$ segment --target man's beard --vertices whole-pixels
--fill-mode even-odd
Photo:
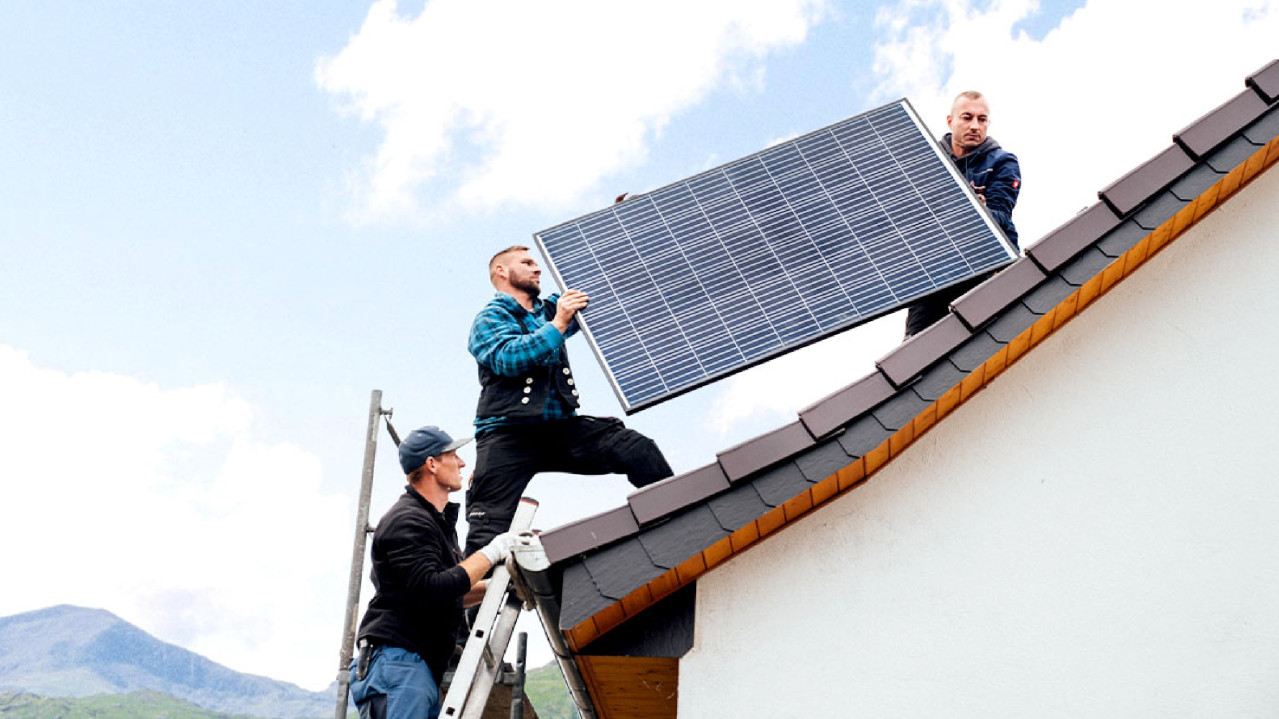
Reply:
[[[540,284],[539,280],[530,276],[520,277],[516,276],[511,278],[510,283],[512,287],[525,293],[534,298],[540,296]]]

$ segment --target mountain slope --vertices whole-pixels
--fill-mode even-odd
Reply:
[[[295,685],[258,676],[238,673],[192,652],[161,641],[104,610],[62,605],[0,619],[0,690],[13,690],[54,697],[126,693],[144,689],[161,692],[213,711],[278,719],[327,716],[333,712],[333,694],[307,691]]]

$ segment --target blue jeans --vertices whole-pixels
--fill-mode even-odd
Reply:
[[[362,680],[357,679],[356,660],[350,665],[350,692],[359,710],[361,719],[436,719],[441,711],[442,703],[437,684],[429,668],[418,654],[396,647],[383,646],[374,648],[366,677]]]

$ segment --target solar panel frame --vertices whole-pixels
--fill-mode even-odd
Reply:
[[[898,310],[923,297],[1012,262],[1018,254],[905,98],[533,234],[548,270],[562,291],[570,286],[589,292],[592,305],[578,314],[578,322],[627,416],[633,413]],[[936,277],[930,276],[928,262],[948,253],[961,259],[967,271],[957,275],[954,260]],[[998,254],[977,256],[977,269],[959,247],[960,242]],[[668,324],[636,323],[638,315],[676,319]],[[874,182],[899,191],[863,193]],[[883,134],[892,133],[906,144],[889,145]],[[762,318],[764,324],[742,324],[742,317]],[[622,266],[634,272],[601,271]],[[591,264],[600,272],[578,271]],[[572,234],[578,242],[561,241]]]

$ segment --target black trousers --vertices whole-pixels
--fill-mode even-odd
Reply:
[[[924,330],[945,317],[949,310],[950,303],[995,274],[988,273],[963,282],[921,299],[909,306],[906,323],[904,340]]]
[[[615,473],[626,475],[633,486],[641,487],[670,476],[673,472],[656,443],[642,434],[626,427],[619,419],[607,417],[575,416],[566,419],[500,428],[483,434],[477,439],[476,466],[466,498],[468,528],[465,551],[466,557],[489,542],[494,536],[508,530],[521,496],[535,473],[548,471],[592,475]]]

